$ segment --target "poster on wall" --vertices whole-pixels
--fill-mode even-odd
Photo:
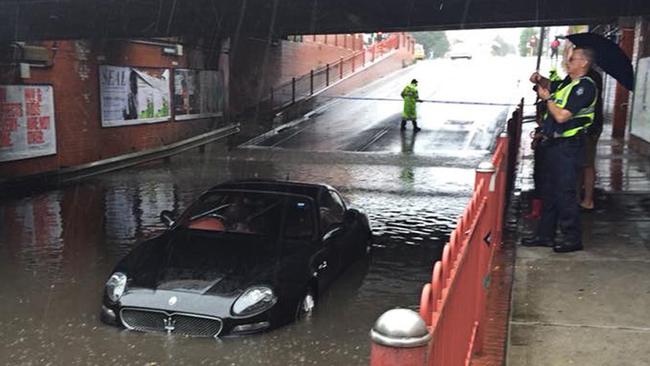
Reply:
[[[102,126],[106,127],[123,126],[166,121],[170,120],[170,87],[169,82],[170,70],[166,69],[125,67],[102,65],[99,67]]]
[[[53,94],[53,86],[35,85],[0,85],[0,162],[11,161],[56,154],[56,141]]]
[[[223,111],[223,89],[221,85],[219,71],[203,70],[198,70],[176,69],[174,72],[174,104],[175,120],[182,120],[221,116]]]
[[[650,57],[639,59],[636,75],[632,114],[631,119],[631,128],[630,133],[650,143],[650,61]]]

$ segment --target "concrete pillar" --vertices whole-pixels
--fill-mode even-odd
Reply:
[[[612,137],[624,138],[625,134],[629,103],[629,91],[617,83],[615,95],[614,108],[612,127]],[[634,28],[625,28],[622,30],[622,34],[619,45],[628,57],[632,58],[634,43]]]

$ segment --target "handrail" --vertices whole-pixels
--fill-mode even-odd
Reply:
[[[358,66],[365,67],[367,62],[375,62],[377,58],[378,53],[380,58],[387,50],[399,48],[400,42],[400,35],[391,35],[386,39],[376,43],[364,49],[354,52],[350,55],[340,58],[336,62],[310,70],[310,72],[296,77],[275,87],[271,87],[268,96],[263,100],[268,102],[272,110],[280,109],[296,103],[296,101],[310,96],[328,87],[336,81],[340,80],[356,71]]]
[[[382,365],[385,358],[398,359],[406,355],[416,360],[427,359],[425,363],[408,363],[408,365],[451,366],[469,365],[472,355],[481,351],[485,335],[487,294],[493,260],[502,243],[503,217],[507,203],[508,191],[512,189],[514,169],[520,138],[523,109],[523,99],[507,123],[506,131],[498,137],[496,148],[490,161],[481,163],[477,169],[473,194],[443,250],[442,258],[434,264],[430,282],[424,285],[421,293],[419,314],[433,336],[429,344],[416,349],[390,349],[373,343],[370,365]]]

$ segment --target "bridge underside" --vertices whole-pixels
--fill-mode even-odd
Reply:
[[[0,41],[91,38],[97,39],[114,38],[189,36],[201,38],[211,38],[238,33],[256,36],[268,36],[272,29],[274,37],[290,34],[312,34],[415,30],[440,30],[551,25],[609,23],[622,16],[650,15],[650,1],[646,0],[461,0],[219,0],[5,0],[0,3]]]

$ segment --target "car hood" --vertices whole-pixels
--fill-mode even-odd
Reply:
[[[280,268],[277,240],[253,235],[221,233],[210,233],[184,229],[171,232],[163,237],[154,245],[139,254],[139,264],[129,270],[130,287],[142,287],[156,290],[177,291],[204,294],[218,294],[230,297],[254,284],[264,284],[273,285],[277,268]]]

